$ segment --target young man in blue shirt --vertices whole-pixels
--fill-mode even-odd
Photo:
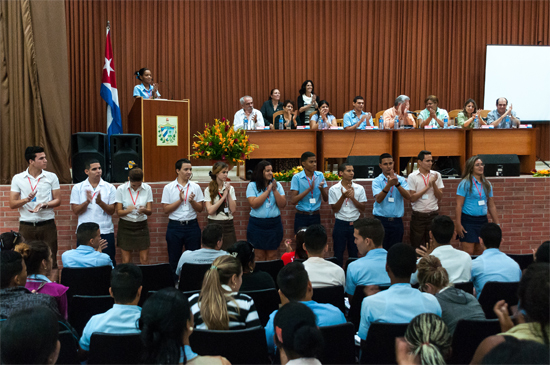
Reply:
[[[101,252],[107,245],[107,241],[101,238],[100,229],[98,223],[88,222],[79,225],[77,229],[77,239],[80,244],[76,249],[68,250],[62,254],[62,259],[63,267],[70,268],[80,268],[105,266],[109,265],[114,267],[109,255]]]
[[[379,158],[379,165],[383,173],[376,177],[372,184],[372,189],[375,200],[373,208],[373,216],[381,221],[385,231],[383,247],[387,250],[393,245],[402,241],[404,232],[404,228],[402,218],[404,214],[404,199],[410,200],[409,186],[406,179],[395,174],[393,157],[388,153],[384,153]]]
[[[300,302],[310,308],[315,314],[317,318],[317,326],[328,326],[346,323],[346,319],[343,313],[336,307],[330,304],[318,303],[312,300],[313,292],[313,288],[303,264],[298,262],[293,262],[288,264],[278,273],[277,280],[282,306],[292,301]],[[273,323],[277,310],[270,315],[270,318],[265,328],[269,353],[275,353],[274,334],[274,327]]]
[[[93,316],[86,325],[83,331],[80,341],[80,347],[85,352],[89,351],[90,341],[92,334],[97,332],[102,333],[127,334],[140,333],[138,324],[141,314],[141,307],[137,306],[140,299],[142,288],[142,273],[140,268],[133,264],[120,264],[112,271],[111,278],[111,286],[109,291],[115,302],[113,308],[104,313]]]
[[[303,171],[293,176],[291,183],[290,200],[292,205],[296,205],[297,210],[295,216],[294,227],[295,234],[300,228],[307,227],[314,224],[320,224],[320,216],[321,196],[323,201],[328,201],[328,186],[322,172],[315,171],[317,164],[316,155],[312,152],[304,152],[301,157],[301,163],[303,167]]]
[[[345,114],[344,113],[343,123],[344,129],[349,130],[357,130],[355,129],[364,130],[367,126],[374,126],[371,112],[366,114],[363,110],[364,106],[364,98],[361,96],[356,96],[353,101],[353,109]]]

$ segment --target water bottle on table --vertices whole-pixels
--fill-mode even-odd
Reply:
[[[379,121],[379,125],[378,125],[380,130],[383,130],[384,128],[384,121],[382,117],[383,116],[380,116]]]
[[[279,119],[278,129],[283,130],[284,128],[284,123],[282,115],[281,116],[280,114]]]
[[[249,125],[248,121],[248,117],[246,115],[244,118],[244,129],[247,130],[248,130],[248,125]]]
[[[396,116],[394,122],[394,129],[399,129],[399,118],[400,117]]]
[[[444,120],[444,129],[447,129],[448,127],[448,117],[445,117]]]

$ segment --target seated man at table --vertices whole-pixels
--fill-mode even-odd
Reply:
[[[409,114],[410,100],[409,96],[403,95],[399,95],[396,99],[394,103],[394,107],[388,109],[383,113],[384,127],[386,129],[390,129],[394,128],[394,122],[396,117],[398,117],[400,127],[406,125],[413,126],[411,127],[416,128],[416,124],[412,114]]]
[[[369,126],[374,126],[371,112],[366,114],[363,110],[364,106],[364,98],[361,96],[356,96],[353,100],[353,105],[354,109],[344,114],[343,123],[344,129],[349,130],[357,130],[355,129],[364,130],[367,126],[367,122]]]
[[[240,103],[243,108],[236,112],[233,120],[234,126],[234,130],[243,129],[247,130],[264,129],[264,120],[261,112],[253,107],[253,98],[250,96],[244,96],[240,99]]]
[[[417,118],[420,128],[424,128],[426,126],[430,126],[434,128],[444,128],[444,120],[446,117],[449,121],[449,116],[447,111],[438,107],[439,99],[434,95],[429,95],[425,100],[426,109],[421,111]]]
[[[503,97],[497,99],[496,103],[497,109],[490,112],[487,116],[487,124],[492,125],[496,128],[500,129],[505,128],[519,127],[520,123],[520,119],[516,117],[516,113],[512,109],[512,103],[508,109],[508,100]],[[506,120],[509,115],[510,119],[509,125]]]
[[[99,224],[91,222],[87,222],[79,225],[77,229],[77,239],[80,244],[76,249],[68,250],[62,254],[62,262],[64,268],[80,268],[105,266],[109,265],[114,267],[109,255],[102,253],[102,249],[107,246],[107,241],[101,238]]]

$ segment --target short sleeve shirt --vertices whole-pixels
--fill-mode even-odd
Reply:
[[[153,202],[153,196],[151,187],[143,182],[136,192],[131,187],[130,182],[126,182],[118,187],[116,193],[115,202],[122,204],[123,210],[127,209],[129,205],[133,205],[137,208],[126,216],[119,218],[131,222],[139,222],[147,220],[147,215],[139,213],[138,210],[141,207],[145,208],[149,202]]]
[[[319,171],[315,171],[312,180],[306,176],[305,171],[302,171],[293,176],[291,183],[291,191],[298,191],[299,194],[308,189],[311,184],[314,184],[314,189],[301,200],[300,200],[296,206],[298,210],[306,212],[313,212],[319,210],[321,205],[321,193],[318,185],[323,181],[323,187],[327,187],[327,184],[323,174]]]
[[[389,190],[389,192],[381,203],[374,201],[373,211],[373,215],[390,218],[399,218],[404,216],[404,201],[398,189],[393,185]],[[380,193],[386,187],[387,179],[383,174],[381,174],[373,180],[372,186],[373,196],[375,196]],[[405,190],[410,190],[406,179],[401,176],[397,176],[398,181]]]
[[[357,115],[355,110],[351,110],[344,115],[343,126],[344,128],[356,125],[360,120],[362,116],[368,114],[362,111],[360,116]],[[362,130],[366,129],[367,123],[368,122],[370,126],[374,126],[373,122],[372,115],[370,119],[371,120],[366,120],[361,123],[357,128],[357,129]]]
[[[248,118],[248,130],[260,129],[264,129],[265,123],[263,117],[260,111],[256,109],[253,109],[252,114]],[[239,129],[245,129],[244,123],[245,115],[244,109],[241,109],[235,113],[233,123],[233,127],[236,132]],[[257,118],[254,124],[250,119],[254,114]]]
[[[139,85],[134,86],[133,96],[136,97],[141,97],[149,99],[152,97],[153,88],[151,85],[148,91],[143,84],[143,83]],[[158,98],[161,96],[157,90],[155,97]]]
[[[493,123],[494,122],[499,119],[502,115],[498,113],[498,110],[494,110],[488,113],[487,118],[487,124]],[[505,121],[505,117],[495,128],[500,129],[505,128]],[[514,110],[512,110],[511,115],[515,118],[517,118],[516,114]]]
[[[409,175],[407,179],[410,190],[417,192],[417,193],[425,188],[429,183],[430,175],[435,174],[437,177],[436,184],[439,189],[443,189],[444,185],[441,176],[439,172],[430,170],[430,174],[426,177],[421,174],[419,170],[416,170]],[[433,212],[438,210],[438,200],[435,195],[433,188],[429,188],[417,201],[411,203],[412,209],[417,212],[426,213]]]
[[[92,192],[92,201],[84,212],[78,216],[78,226],[83,223],[90,222],[94,222],[99,225],[101,234],[107,234],[114,233],[114,226],[112,220],[112,216],[106,213],[97,203],[97,194],[100,193],[101,199],[105,204],[111,205],[115,203],[116,188],[112,184],[107,183],[102,178],[94,190],[88,179],[73,186],[71,193],[70,204],[79,205],[83,203],[87,200],[87,191]]]
[[[462,213],[472,216],[483,216],[487,215],[487,206],[488,198],[493,196],[493,190],[492,185],[488,196],[486,194],[482,183],[477,182],[477,181],[474,177],[471,182],[463,180],[460,183],[457,189],[457,195],[465,197],[462,209]]]
[[[200,202],[204,201],[203,193],[199,185],[190,181],[184,186],[178,183],[178,179],[168,184],[164,187],[161,202],[163,204],[170,204],[180,200],[180,191],[184,191],[184,201],[180,203],[177,209],[172,212],[169,216],[169,220],[186,221],[197,219],[197,214],[189,201],[189,196],[195,193],[194,202]]]
[[[54,219],[55,215],[53,209],[44,209],[36,213],[29,212],[41,203],[47,203],[53,199],[52,191],[60,189],[58,177],[53,173],[43,170],[40,175],[36,178],[29,174],[28,169],[27,170],[14,176],[11,185],[11,191],[16,192],[20,194],[20,199],[23,199],[30,195],[33,191],[37,191],[35,198],[30,202],[19,208],[20,217],[20,221],[27,222],[41,222]]]
[[[272,218],[280,216],[280,211],[276,203],[273,191],[271,191],[268,197],[260,207],[255,209],[253,208],[251,209],[250,216],[257,218]],[[263,193],[263,191],[258,191],[257,187],[255,182],[250,182],[247,187],[246,194],[247,199],[251,197],[257,197]],[[281,184],[277,182],[277,190],[281,196],[285,196],[284,190]]]
[[[226,200],[221,206],[227,207],[227,214],[223,210],[215,215],[208,215],[208,218],[214,220],[232,220],[233,216],[230,211],[227,202],[227,197]],[[219,191],[215,197],[213,203],[211,199],[209,187],[204,190],[204,196],[205,202],[210,202],[215,205],[220,199],[220,195],[223,195],[225,188]],[[236,197],[234,187],[230,186],[229,196],[236,202]]]
[[[449,117],[448,113],[445,109],[437,108],[436,115],[437,118],[443,121],[445,118],[449,119]],[[426,120],[430,117],[430,113],[427,109],[423,109],[418,116],[418,119]],[[433,127],[434,128],[440,128],[440,126],[435,119],[432,118],[432,119],[428,125]]]
[[[334,214],[337,219],[349,222],[352,222],[360,218],[360,212],[358,209],[350,199],[346,198],[343,203],[340,210]],[[340,181],[329,189],[329,204],[331,205],[336,204],[342,195],[342,190],[347,191],[342,185]],[[359,202],[367,202],[366,194],[364,188],[360,185],[352,182],[352,187],[354,190],[354,195],[355,199]]]
[[[336,119],[335,118],[333,115],[329,115],[327,116],[327,120],[326,122],[319,118],[319,114],[315,114],[311,119],[310,121],[315,121],[317,124],[319,129],[321,130],[330,129],[332,125],[332,121]]]

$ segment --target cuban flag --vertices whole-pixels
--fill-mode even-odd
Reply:
[[[100,94],[107,104],[107,129],[108,139],[110,142],[110,135],[115,134],[122,134],[123,132],[122,128],[121,115],[119,104],[118,92],[116,84],[113,55],[110,34],[110,27],[108,23],[107,27],[105,57],[105,61],[102,73],[102,82]]]

